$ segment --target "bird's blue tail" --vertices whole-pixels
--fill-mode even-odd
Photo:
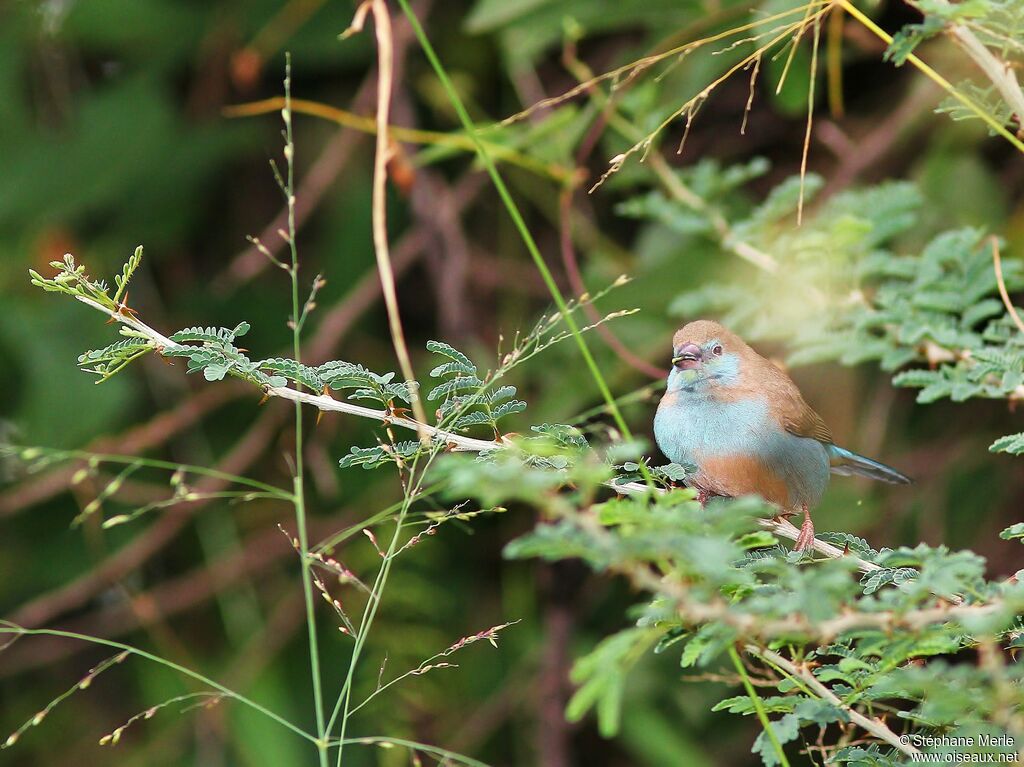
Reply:
[[[886,465],[835,445],[828,445],[826,448],[829,456],[831,472],[842,475],[857,475],[894,484],[910,484],[912,480],[900,472]]]

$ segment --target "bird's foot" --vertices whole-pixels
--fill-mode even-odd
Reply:
[[[697,488],[696,500],[703,508],[706,504],[711,495],[706,489]]]
[[[800,531],[795,543],[795,550],[801,552],[813,546],[815,535],[815,529],[808,510],[805,505],[803,512],[803,520]]]

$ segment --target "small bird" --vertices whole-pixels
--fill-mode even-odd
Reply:
[[[790,377],[729,330],[714,322],[700,319],[683,326],[673,337],[672,368],[654,420],[654,433],[659,448],[672,462],[697,466],[697,473],[686,483],[697,490],[701,502],[712,496],[759,495],[787,512],[803,511],[803,523],[794,548],[802,551],[813,543],[815,533],[809,510],[818,503],[828,484],[830,472],[843,475],[859,475],[895,484],[909,484],[911,480],[895,469],[837,446],[823,419],[806,403]]]

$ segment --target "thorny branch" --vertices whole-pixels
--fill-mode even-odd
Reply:
[[[803,683],[822,698],[848,714],[851,721],[876,737],[911,757],[918,756],[922,753],[913,745],[900,739],[881,719],[870,718],[844,703],[805,666],[799,666],[783,656],[770,650],[752,645],[745,645],[745,651],[783,669],[788,673],[801,679]]]
[[[431,440],[443,441],[452,451],[480,452],[502,447],[505,443],[472,438],[436,427],[417,420],[335,399],[326,395],[316,395],[286,387],[268,387],[266,395],[310,405],[324,411],[339,412],[379,421],[384,424],[396,425],[427,436]],[[76,299],[107,315],[151,340],[159,352],[180,346],[131,314],[114,311],[93,300],[83,296],[76,296]],[[868,562],[824,541],[816,538],[813,543],[813,550],[829,558],[848,557],[863,573],[880,569],[878,565]],[[799,535],[799,530],[785,518],[758,520],[762,527],[779,536],[795,541]],[[616,493],[644,493],[652,491],[647,485],[639,483],[611,484]]]

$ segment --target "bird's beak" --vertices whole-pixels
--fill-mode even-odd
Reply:
[[[678,348],[672,359],[672,364],[677,368],[684,370],[694,369],[698,367],[702,364],[702,353],[700,347],[692,343],[688,343]]]

